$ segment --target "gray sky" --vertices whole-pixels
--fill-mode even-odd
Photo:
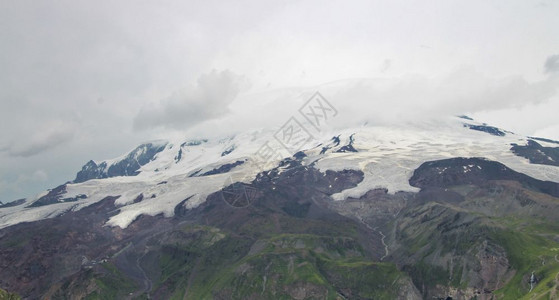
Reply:
[[[371,78],[332,96],[334,101],[350,97],[356,101],[340,108],[348,116],[371,110],[370,119],[385,120],[429,114],[468,113],[479,119],[519,133],[559,139],[558,99],[559,50],[559,1],[234,1],[0,1],[0,202],[26,197],[71,179],[87,160],[116,157],[144,141],[174,135],[216,134],[216,128],[243,120],[236,130],[274,123],[253,110],[266,110],[268,103],[250,102],[244,95],[293,86],[312,86],[347,78]]]

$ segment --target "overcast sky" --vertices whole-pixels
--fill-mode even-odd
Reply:
[[[332,97],[334,101],[351,97],[363,101],[336,105],[347,111],[376,111],[379,120],[428,113],[435,114],[468,113],[481,120],[519,133],[559,139],[559,101],[557,88],[559,80],[559,1],[447,1],[66,1],[0,0],[0,200],[5,202],[30,195],[72,179],[84,163],[91,159],[101,160],[121,155],[143,141],[180,134],[191,135],[216,134],[215,129],[223,126],[222,120],[244,119],[243,127],[258,127],[267,118],[250,113],[252,109],[269,108],[258,96],[271,90],[290,97],[289,87],[321,87],[325,83],[352,78],[365,78],[361,82]]]

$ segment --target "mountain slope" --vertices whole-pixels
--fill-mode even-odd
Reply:
[[[519,151],[518,145],[535,147],[533,138],[519,136],[506,131],[469,120],[453,118],[407,126],[382,127],[366,126],[325,133],[298,153],[282,152],[266,162],[266,167],[256,164],[262,145],[273,140],[273,132],[255,131],[220,140],[171,141],[141,146],[121,158],[95,165],[127,165],[138,169],[112,177],[97,170],[91,173],[94,179],[66,184],[12,206],[0,208],[0,286],[29,298],[65,298],[78,295],[104,299],[145,297],[187,299],[402,299],[440,298],[475,299],[516,299],[535,296],[554,298],[557,292],[559,233],[557,212],[559,208],[559,167],[540,163],[542,153],[535,151]],[[557,150],[553,143],[537,140],[547,154]],[[141,157],[141,153],[148,153],[134,166],[129,159]],[[529,284],[532,271],[537,280]]]
[[[197,207],[210,194],[219,190],[231,180],[249,182],[261,171],[257,155],[263,145],[274,140],[272,131],[255,131],[224,139],[211,141],[204,140],[151,143],[141,146],[119,159],[100,163],[112,167],[116,165],[131,165],[130,158],[142,153],[150,153],[142,162],[141,167],[128,175],[66,184],[63,191],[54,198],[44,199],[47,193],[39,195],[15,207],[0,210],[0,228],[26,221],[32,221],[59,215],[69,210],[77,210],[110,196],[120,196],[116,203],[121,207],[120,214],[110,219],[108,225],[125,227],[141,214],[172,216],[174,207],[188,197],[187,208]],[[528,159],[518,156],[511,150],[512,144],[528,144],[531,139],[512,134],[497,136],[464,127],[461,119],[456,118],[398,127],[365,127],[346,129],[337,134],[323,133],[322,137],[308,144],[306,164],[316,161],[316,165],[321,171],[350,169],[361,170],[365,173],[364,181],[354,188],[341,191],[333,196],[333,200],[342,200],[351,197],[360,197],[373,188],[387,188],[391,194],[398,191],[418,192],[418,188],[411,186],[408,182],[412,172],[424,162],[455,157],[482,157],[500,162],[517,171],[541,180],[559,181],[559,175],[555,166],[531,164]],[[275,166],[283,158],[293,155],[274,143],[279,155],[267,161],[268,168]],[[359,152],[340,152],[346,145],[350,145]],[[341,144],[330,141],[332,136],[345,141]],[[141,193],[144,201],[134,202]],[[90,162],[78,173],[80,178]],[[220,168],[226,168],[229,172],[215,172]],[[41,202],[57,204],[42,207]],[[539,141],[549,147],[554,145]],[[211,176],[198,175],[218,173]]]

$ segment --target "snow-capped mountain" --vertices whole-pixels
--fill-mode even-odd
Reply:
[[[266,144],[274,141],[274,131],[261,130],[215,140],[161,141],[143,144],[119,158],[97,162],[91,160],[78,172],[74,181],[39,195],[16,206],[0,210],[0,228],[23,222],[28,222],[57,216],[69,211],[79,210],[110,196],[119,197],[116,202],[120,212],[107,220],[107,225],[125,228],[140,215],[144,214],[153,216],[163,214],[168,217],[173,216],[176,205],[188,199],[184,204],[187,209],[196,207],[205,201],[207,196],[236,181],[250,182],[263,170],[259,153]],[[514,150],[524,146],[554,147],[554,141],[521,136],[463,117],[453,117],[445,119],[402,126],[364,126],[326,133],[308,143],[307,148],[302,149],[306,156],[303,160],[304,165],[317,167],[321,172],[328,171],[356,170],[364,172],[364,179],[357,186],[331,195],[332,200],[342,201],[348,198],[359,198],[372,189],[383,188],[392,194],[399,191],[418,192],[419,188],[411,186],[409,182],[414,170],[424,162],[456,157],[480,157],[499,162],[516,171],[540,180],[559,182],[559,169],[553,165],[554,159],[537,150],[550,164],[534,164]],[[265,165],[269,168],[275,167],[283,159],[293,154],[276,143],[277,155],[265,160]],[[464,169],[465,173],[479,166],[470,166]]]
[[[287,126],[272,130],[256,130],[222,138],[158,141],[143,144],[117,159],[87,162],[73,180],[34,197],[0,205],[0,286],[29,298],[99,297],[103,299],[166,298],[205,299],[432,299],[495,299],[521,299],[534,293],[545,295],[559,289],[555,274],[559,271],[557,231],[559,204],[559,141],[523,136],[461,116],[394,126],[369,125],[310,133],[301,128],[296,136]]]

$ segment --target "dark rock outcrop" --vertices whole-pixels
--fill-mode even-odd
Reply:
[[[236,149],[235,145],[233,145],[224,150],[221,154],[222,157],[227,155],[231,153]]]
[[[28,206],[31,207],[35,207],[52,204],[61,202],[62,197],[66,192],[66,184],[57,187],[51,190],[45,195],[41,197],[30,205]]]
[[[125,158],[110,165],[104,162],[97,164],[93,161],[89,161],[76,176],[74,183],[80,183],[92,179],[99,179],[120,176],[135,176],[139,174],[139,169],[144,165],[152,161],[157,154],[165,149],[166,144],[161,144],[147,143],[141,145],[129,153]]]
[[[245,162],[243,161],[237,161],[233,163],[224,164],[217,168],[215,168],[202,174],[196,176],[206,176],[218,174],[226,173],[228,172],[235,167],[243,164]]]
[[[463,184],[472,184],[477,185],[482,184],[490,180],[511,180],[520,182],[523,186],[555,197],[559,197],[559,183],[538,180],[524,174],[515,171],[498,162],[492,161],[482,158],[453,158],[423,163],[419,168],[415,170],[410,180],[410,185],[421,188],[434,188],[432,187],[445,188],[451,186]]]
[[[473,130],[485,132],[495,136],[505,136],[506,134],[498,128],[496,127],[485,125],[480,125],[464,124],[464,127],[466,127]]]
[[[335,152],[338,152],[336,153],[354,152],[359,152],[353,147],[354,139],[354,134],[352,134],[349,138],[349,142],[348,144],[343,146]]]
[[[559,166],[559,147],[546,147],[542,146],[538,143],[532,140],[528,140],[527,144],[524,146],[516,144],[512,144],[512,148],[510,150],[517,155],[525,158],[529,159],[530,163],[537,164],[542,164],[546,165]]]
[[[0,205],[0,208],[5,208],[17,206],[22,204],[26,202],[24,201],[27,199],[19,199],[11,202],[5,203]]]

